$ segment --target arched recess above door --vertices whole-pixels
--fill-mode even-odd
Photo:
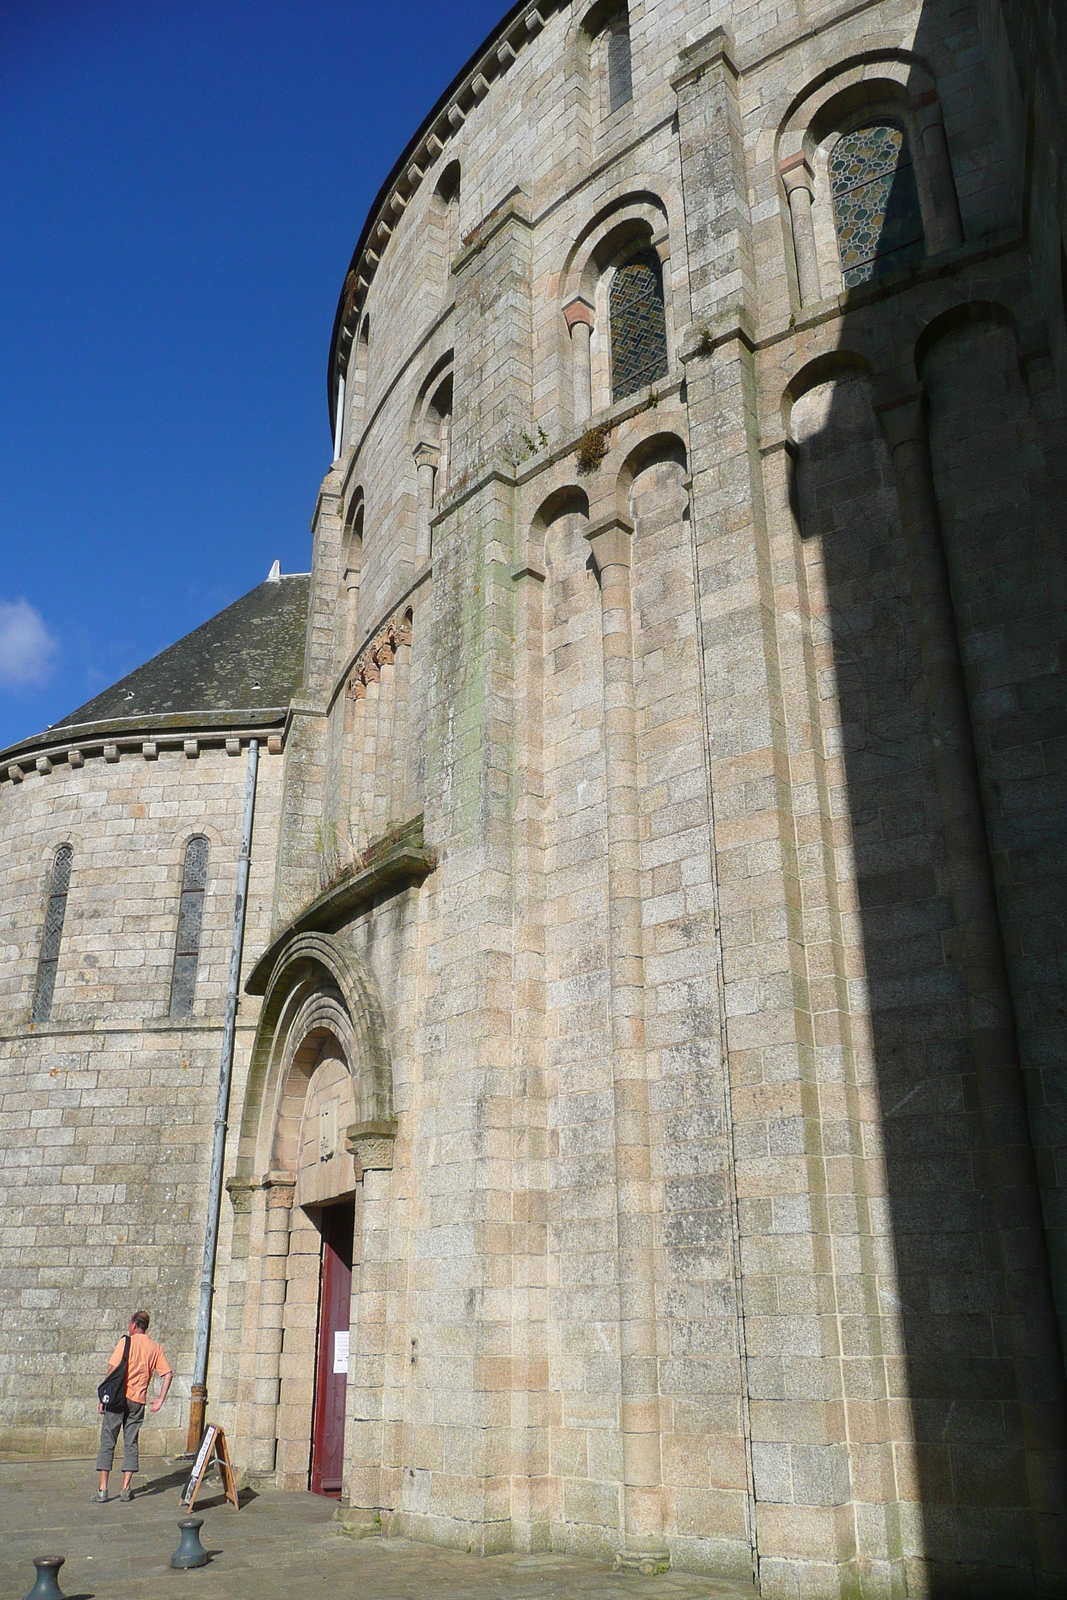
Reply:
[[[317,996],[336,1019],[332,1032],[342,1037],[355,1082],[357,1125],[372,1142],[365,1151],[369,1156],[383,1140],[390,1144],[394,1130],[392,1066],[384,1015],[373,976],[356,953],[328,933],[309,931],[296,934],[279,955],[268,981],[254,1043],[242,1112],[237,1176],[247,1182],[269,1167],[274,1144],[274,1125],[286,1070],[292,1053],[289,1047],[294,1030],[306,1032],[310,1010],[315,1011]],[[390,1165],[382,1151],[379,1165]]]

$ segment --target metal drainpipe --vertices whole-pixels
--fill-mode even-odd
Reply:
[[[204,1429],[207,1397],[206,1380],[209,1348],[228,1111],[233,1069],[236,1015],[246,911],[249,870],[258,767],[258,740],[249,742],[241,848],[239,856],[231,952],[206,1221],[187,1448],[191,1454],[198,1450]]]

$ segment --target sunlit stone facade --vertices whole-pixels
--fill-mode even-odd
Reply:
[[[732,6],[517,6],[410,140],[368,217],[341,294],[328,361],[335,454],[317,499],[303,669],[268,759],[268,819],[252,850],[259,906],[247,935],[208,1401],[245,1472],[341,1493],[344,1524],[484,1551],[563,1549],[756,1580],[766,1596],[922,1595],[960,1585],[1058,1593],[1065,1567],[1063,1097],[1065,327],[1062,58],[1036,9],[994,1]],[[4,1425],[23,1443],[93,1422],[70,1373],[45,1396],[36,1380],[52,1326],[90,1283],[116,1318],[168,1249],[168,1330],[186,1403],[214,1077],[159,1077],[161,1107],[194,1126],[180,1216],[122,1079],[142,1057],[85,1075],[101,1031],[146,1028],[135,941],[124,998],[62,987],[69,947],[59,943],[57,1005],[44,1033],[29,1022],[55,848],[75,842],[66,917],[79,914],[78,830],[124,830],[128,861],[149,872],[161,846],[133,806],[147,756],[122,750],[131,796],[99,803],[107,744],[72,766],[48,735],[4,756],[0,826],[30,870],[6,924],[4,1099],[13,1230],[4,1234]],[[232,875],[234,844],[176,755],[177,805]],[[182,861],[174,832],[155,944],[173,955]],[[55,1159],[57,1141],[80,1149],[100,1106],[119,1149]],[[110,1336],[98,1310],[77,1371],[83,1392]],[[128,1208],[104,1167],[139,1174],[136,1264]],[[218,1030],[220,993],[204,989],[203,1028]]]

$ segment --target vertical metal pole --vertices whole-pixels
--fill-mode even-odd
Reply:
[[[233,1068],[236,1015],[246,912],[250,856],[258,769],[258,740],[249,742],[242,838],[239,858],[229,974],[216,1111],[202,1267],[198,1320],[195,1340],[193,1381],[187,1446],[190,1453],[198,1450],[204,1427],[207,1396],[206,1381],[225,1150],[227,1120]]]

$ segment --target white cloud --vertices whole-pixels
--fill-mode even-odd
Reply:
[[[45,683],[53,671],[59,647],[58,642],[48,629],[40,613],[25,599],[21,598],[13,602],[0,601],[0,686],[11,689],[31,688]]]

